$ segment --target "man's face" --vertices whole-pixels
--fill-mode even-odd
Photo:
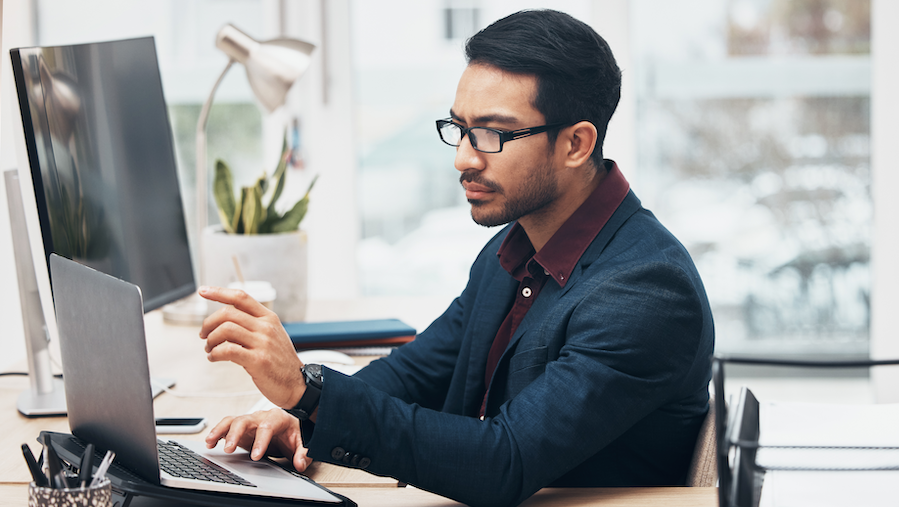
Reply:
[[[472,217],[476,223],[489,227],[508,223],[539,211],[555,200],[559,192],[551,157],[551,148],[546,133],[504,143],[500,153],[483,153],[475,150],[466,135],[457,149],[454,167],[462,173],[460,179],[472,208]],[[491,66],[474,64],[467,67],[460,80],[451,112],[454,121],[465,127],[488,127],[504,130],[513,130],[544,125],[544,116],[531,105],[537,89],[537,77],[508,73]]]

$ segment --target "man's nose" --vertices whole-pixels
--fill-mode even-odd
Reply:
[[[458,171],[463,172],[470,170],[483,170],[485,166],[484,154],[474,149],[470,141],[470,134],[463,136],[457,149],[454,165]]]

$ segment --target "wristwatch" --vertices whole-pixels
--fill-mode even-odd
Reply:
[[[285,411],[302,421],[308,420],[319,404],[323,383],[322,378],[322,366],[318,364],[305,364],[301,370],[305,379],[306,389],[303,395],[297,404],[292,409],[284,409]]]

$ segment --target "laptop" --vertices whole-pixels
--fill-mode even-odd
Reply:
[[[75,437],[100,449],[115,451],[115,462],[149,483],[165,487],[283,499],[302,500],[342,505],[343,499],[307,478],[289,472],[270,460],[252,461],[247,453],[239,451],[229,455],[217,448],[208,451],[203,442],[157,439],[152,399],[144,324],[142,296],[138,287],[53,253],[50,263],[60,342],[70,429]],[[172,465],[186,459],[195,463]],[[206,469],[197,474],[196,466]]]

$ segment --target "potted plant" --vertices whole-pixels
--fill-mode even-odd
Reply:
[[[213,190],[221,225],[209,227],[204,231],[204,284],[225,286],[238,280],[237,264],[245,280],[268,281],[277,292],[273,309],[284,322],[305,320],[307,296],[307,236],[299,227],[308,209],[309,195],[318,177],[313,179],[303,197],[287,210],[281,212],[276,205],[283,192],[290,151],[285,137],[279,162],[271,178],[264,172],[254,183],[235,192],[231,170],[227,163],[220,159],[216,160]]]

